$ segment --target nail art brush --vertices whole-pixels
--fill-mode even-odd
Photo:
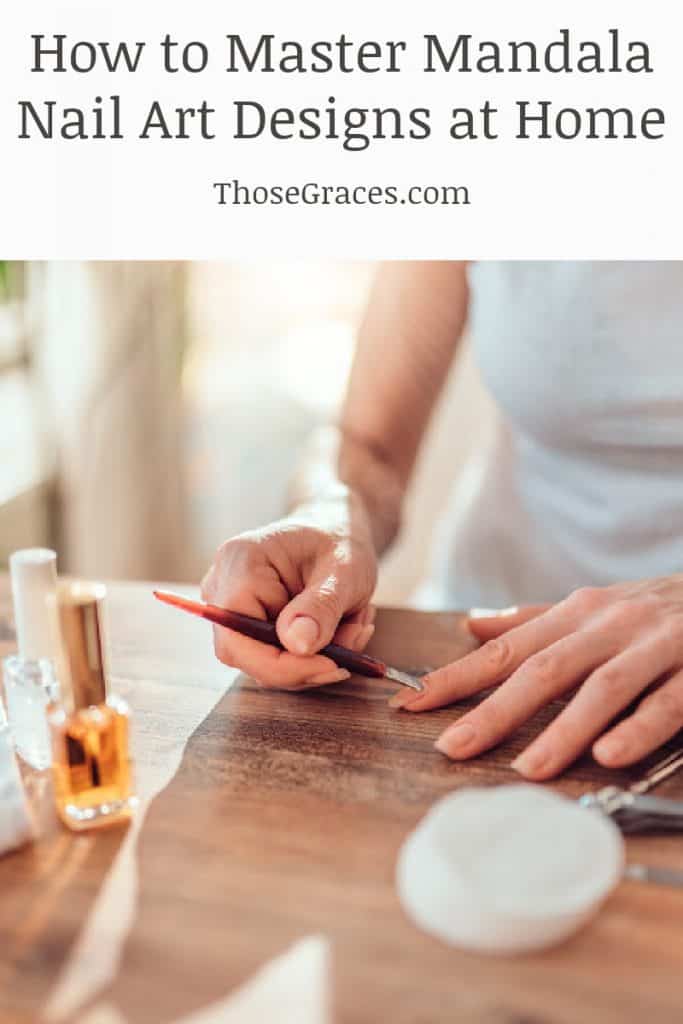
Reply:
[[[154,589],[154,597],[165,603],[232,630],[240,634],[282,650],[285,649],[278,636],[275,624],[266,620],[262,620],[213,605],[189,599],[174,593]],[[333,643],[322,648],[318,653],[331,659],[338,667],[346,669],[352,673],[371,678],[385,678],[422,693],[424,686],[419,677],[390,666],[380,660]]]

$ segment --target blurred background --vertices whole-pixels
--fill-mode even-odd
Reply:
[[[259,263],[0,263],[0,565],[20,546],[48,545],[58,549],[61,571],[93,577],[198,582],[222,539],[282,515],[287,482],[306,437],[314,427],[336,418],[353,356],[355,336],[375,267],[367,263],[311,262]],[[472,443],[489,426],[491,411],[465,347],[447,385],[420,461],[401,538],[382,566],[378,601],[406,604],[426,571],[431,533]]]

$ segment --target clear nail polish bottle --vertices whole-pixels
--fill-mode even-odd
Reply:
[[[33,768],[44,771],[51,764],[51,746],[46,714],[47,707],[58,698],[59,690],[54,661],[59,641],[56,607],[56,553],[46,549],[26,549],[14,553],[10,558],[10,568],[18,653],[5,659],[3,663],[3,678],[8,717],[17,753]]]

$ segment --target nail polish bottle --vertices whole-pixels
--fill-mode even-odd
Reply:
[[[71,829],[79,830],[118,823],[129,819],[137,802],[134,794],[129,747],[129,710],[125,702],[107,692],[105,653],[103,629],[103,608],[106,590],[103,585],[78,582],[60,584],[57,601],[62,637],[65,682],[70,683],[70,695],[49,713],[53,755],[53,778],[57,811],[64,824]]]
[[[58,646],[58,629],[56,611],[56,553],[46,549],[26,549],[9,556],[18,654],[4,659],[3,676],[7,712],[17,753],[33,768],[40,770],[48,768],[51,762],[51,747],[46,715],[47,706],[57,699],[59,691],[54,659]]]

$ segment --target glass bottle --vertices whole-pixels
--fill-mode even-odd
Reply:
[[[58,643],[55,600],[57,581],[55,552],[47,549],[25,549],[11,555],[10,562],[14,615],[17,637],[18,653],[5,659],[3,663],[3,679],[7,711],[16,751],[31,767],[42,771],[51,764],[51,748],[46,713],[48,706],[57,699],[59,691],[53,660]]]
[[[15,756],[15,750],[10,728],[7,722],[2,702],[0,702],[0,855],[22,845],[35,837],[35,825]]]
[[[66,677],[72,686],[70,700],[55,707],[49,713],[53,755],[53,778],[57,811],[64,824],[75,830],[119,823],[130,818],[136,804],[129,752],[129,709],[125,702],[113,695],[107,695],[102,613],[106,591],[104,585],[70,582],[59,586],[57,603],[62,633]]]

